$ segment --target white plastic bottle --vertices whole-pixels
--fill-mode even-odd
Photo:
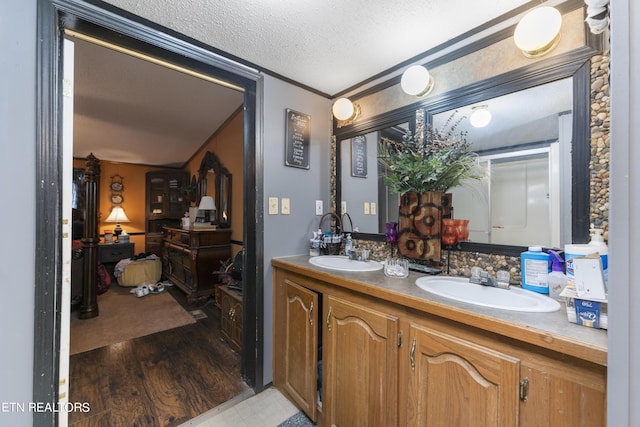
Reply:
[[[352,246],[352,241],[351,234],[347,234],[347,238],[345,244],[345,254],[348,256],[352,249],[353,245]]]
[[[593,252],[597,251],[599,254],[601,259],[605,284],[608,284],[608,247],[604,240],[603,235],[603,229],[594,228],[592,224],[592,228],[590,229],[591,235],[591,239],[588,245],[594,249]]]

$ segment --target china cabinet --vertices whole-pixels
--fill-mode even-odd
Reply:
[[[189,176],[187,172],[176,170],[151,171],[146,174],[146,203],[145,252],[161,256],[162,244],[162,230],[163,226],[179,227],[183,216],[188,207],[181,189],[189,184]]]

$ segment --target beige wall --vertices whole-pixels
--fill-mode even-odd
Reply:
[[[212,135],[187,164],[186,168],[198,181],[200,164],[205,154],[209,151],[215,154],[223,165],[232,174],[231,209],[231,239],[237,241],[243,241],[243,218],[244,212],[243,203],[244,184],[243,180],[244,164],[244,142],[243,127],[244,123],[243,108],[232,115],[222,128]],[[232,245],[234,254],[242,248],[238,245]]]

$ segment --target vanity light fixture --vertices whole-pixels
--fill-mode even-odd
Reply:
[[[203,196],[198,207],[199,210],[204,212],[204,222],[206,223],[210,223],[210,211],[215,211],[216,207],[213,198],[210,196]]]
[[[111,211],[109,215],[105,220],[105,222],[112,223],[116,223],[116,226],[113,233],[117,236],[115,237],[118,238],[122,232],[121,223],[126,223],[130,221],[126,214],[124,210],[121,206],[114,206]]]
[[[431,92],[434,85],[434,81],[428,70],[423,65],[413,65],[408,68],[404,72],[401,79],[401,87],[404,92],[409,95],[420,96],[424,96]]]
[[[333,103],[332,111],[333,115],[338,121],[338,127],[341,127],[350,124],[359,116],[360,112],[360,105],[353,103],[347,98],[340,98]]]
[[[492,116],[486,104],[481,105],[473,106],[469,121],[472,126],[478,128],[482,128],[486,126],[490,123]]]
[[[525,15],[518,23],[514,32],[514,41],[517,47],[522,50],[525,56],[532,58],[543,56],[553,49],[558,43],[560,36],[560,32],[562,21],[562,17],[560,13],[556,8],[548,6],[543,6],[532,10]]]

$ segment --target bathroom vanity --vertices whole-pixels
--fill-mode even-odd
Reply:
[[[389,279],[381,272],[341,272],[310,265],[308,255],[273,259],[273,352],[274,385],[320,426],[437,426],[441,425],[508,426],[599,426],[606,425],[607,332],[568,323],[564,309],[550,313],[527,313],[492,309],[450,300],[424,291],[415,285],[415,280],[423,275],[412,272],[407,279]]]

